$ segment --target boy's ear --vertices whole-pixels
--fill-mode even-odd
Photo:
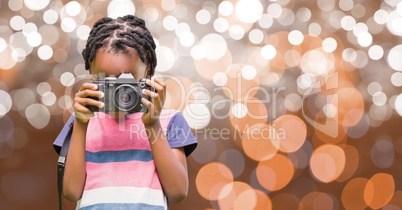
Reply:
[[[150,78],[154,75],[151,75],[151,71],[152,71],[149,67],[149,65],[145,71],[145,78],[150,79],[152,79]]]

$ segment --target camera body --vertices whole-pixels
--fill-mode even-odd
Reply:
[[[96,84],[98,86],[98,90],[104,93],[104,98],[98,98],[90,97],[96,100],[103,102],[105,106],[101,108],[94,106],[86,106],[93,112],[115,112],[124,111],[129,113],[142,112],[147,112],[148,110],[147,106],[142,104],[141,99],[144,98],[151,100],[147,95],[142,94],[142,89],[147,89],[153,91],[155,90],[146,84],[146,78],[139,79],[141,80],[137,82],[131,75],[131,78],[127,77],[108,77],[100,78],[92,83]]]

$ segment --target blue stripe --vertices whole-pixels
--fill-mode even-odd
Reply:
[[[153,160],[152,153],[151,151],[145,150],[123,150],[121,151],[108,151],[92,152],[86,151],[86,161],[89,162],[97,163],[118,162],[139,161],[148,162],[152,160]]]
[[[140,209],[158,210],[162,210],[166,209],[162,206],[158,206],[140,203],[121,203],[123,204],[117,203],[100,203],[102,204],[98,204],[87,206],[88,207],[79,208],[79,210],[124,210],[135,210]]]

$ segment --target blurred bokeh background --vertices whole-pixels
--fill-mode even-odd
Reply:
[[[168,84],[166,108],[174,108],[183,112],[199,142],[198,148],[188,159],[190,186],[188,198],[180,204],[172,204],[171,209],[393,209],[402,209],[402,133],[401,129],[402,101],[402,0],[229,0],[225,1],[179,0],[113,0],[1,0],[0,6],[0,210],[57,209],[56,163],[58,157],[51,144],[71,112],[71,101],[77,85],[89,78],[80,55],[93,22],[104,16],[114,17],[132,13],[144,19],[157,44],[158,65],[156,74]],[[75,204],[65,201],[65,208],[73,209]]]

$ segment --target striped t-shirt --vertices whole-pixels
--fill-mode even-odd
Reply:
[[[161,184],[157,174],[148,138],[143,124],[141,120],[142,113],[134,113],[126,116],[122,119],[113,119],[107,114],[100,112],[96,112],[95,117],[91,118],[87,128],[86,147],[86,180],[82,197],[77,206],[78,210],[100,210],[105,209],[109,210],[146,209],[167,209],[167,199],[163,192]],[[188,125],[181,113],[173,110],[163,110],[159,120],[171,148],[183,147],[187,156],[195,149],[197,142]],[[159,135],[165,135],[161,132],[154,134]]]

